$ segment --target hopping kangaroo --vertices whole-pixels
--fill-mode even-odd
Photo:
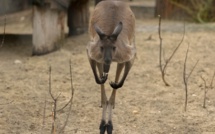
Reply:
[[[88,57],[94,76],[96,83],[101,85],[101,105],[103,110],[102,113],[102,118],[100,126],[100,134],[104,134],[106,130],[108,134],[112,134],[113,127],[112,122],[112,110],[115,104],[116,89],[117,89],[122,87],[127,76],[133,64],[134,60],[136,56],[136,50],[134,38],[135,38],[135,17],[129,6],[126,2],[110,0],[107,1],[102,1],[96,6],[94,11],[91,17],[89,27],[90,40],[87,46],[87,53]],[[117,66],[115,80],[114,82],[110,82],[110,86],[113,88],[112,93],[109,100],[107,100],[104,84],[107,79],[110,66],[112,62],[117,62]],[[119,77],[124,67],[124,72],[120,80]],[[108,110],[108,120],[106,123],[106,113]],[[97,68],[99,73],[98,75]]]

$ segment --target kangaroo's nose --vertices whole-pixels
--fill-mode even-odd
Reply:
[[[112,60],[110,59],[112,58],[105,58],[104,60],[105,64],[110,65]]]

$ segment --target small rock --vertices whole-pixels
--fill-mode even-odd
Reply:
[[[132,113],[134,114],[138,114],[140,112],[136,110],[133,110]]]
[[[193,97],[198,96],[196,94],[192,94]]]
[[[20,64],[23,63],[19,60],[15,60],[14,63],[16,64]]]

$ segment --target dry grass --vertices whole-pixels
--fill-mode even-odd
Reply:
[[[138,55],[133,67],[122,89],[118,89],[116,104],[113,117],[114,131],[115,134],[145,134],[172,133],[176,134],[187,133],[192,133],[199,134],[209,132],[215,132],[215,124],[214,120],[215,116],[214,98],[215,90],[210,90],[208,93],[207,105],[206,109],[202,108],[202,100],[205,94],[199,89],[204,86],[200,75],[209,76],[214,72],[215,63],[213,61],[215,56],[214,33],[214,24],[199,25],[195,24],[186,24],[186,30],[185,39],[174,58],[169,64],[168,71],[166,78],[172,85],[169,87],[164,86],[159,71],[159,39],[157,31],[158,25],[158,20],[137,20],[137,32],[136,36],[137,50]],[[46,114],[50,115],[52,100],[48,93],[48,68],[51,64],[53,70],[52,75],[52,90],[55,95],[60,92],[59,102],[59,107],[63,106],[70,98],[70,78],[68,66],[68,60],[72,58],[73,78],[73,83],[76,90],[74,97],[72,111],[66,128],[64,133],[89,134],[94,134],[99,132],[99,125],[101,116],[100,101],[100,91],[99,87],[95,82],[88,61],[86,54],[86,44],[88,40],[88,34],[67,39],[61,50],[41,57],[31,57],[31,35],[10,36],[6,36],[4,45],[0,50],[0,103],[6,105],[0,105],[0,133],[15,133],[19,134],[32,133],[40,133],[43,125],[44,100],[46,95]],[[183,22],[163,21],[162,24],[163,34],[162,34],[166,57],[168,57],[169,52],[172,52],[180,40],[183,33]],[[182,76],[184,59],[187,48],[187,43],[190,43],[188,70],[190,70],[197,60],[200,59],[198,65],[191,75],[189,82],[188,103],[187,112],[184,112],[184,88]],[[56,121],[56,129],[61,126],[66,118],[65,111],[60,112]],[[46,125],[43,131],[45,133],[50,133],[51,129],[52,117],[47,115],[46,120]],[[115,71],[113,64],[108,81],[113,80]],[[112,91],[107,83],[107,96]]]

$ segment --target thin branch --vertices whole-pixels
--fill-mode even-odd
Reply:
[[[181,40],[177,46],[174,50],[170,57],[168,58],[170,59],[167,59],[166,63],[163,69],[164,70],[165,70],[168,64],[175,54],[177,50],[178,50],[182,43],[184,39],[185,33],[185,23],[184,21],[184,25],[183,29],[184,27],[182,39]]]
[[[45,133],[43,132],[44,130],[45,125],[46,111],[46,105],[47,101],[46,100],[46,95],[45,98],[43,111],[43,121],[42,125],[41,134]]]
[[[205,79],[201,76],[201,78],[204,82],[204,93],[203,104],[203,108],[206,108],[206,101],[208,89],[207,84]]]
[[[71,86],[71,97],[69,103],[70,103],[69,108],[68,114],[67,115],[66,120],[62,128],[59,133],[63,133],[64,130],[68,122],[70,114],[71,114],[72,103],[75,89],[74,89],[73,85],[72,72],[71,61],[71,59],[69,63],[70,65],[70,72]],[[61,108],[63,109],[69,104],[66,104],[65,107]]]
[[[187,57],[188,57],[189,47],[190,47],[188,43],[188,47],[186,52],[184,64],[183,77],[184,84],[187,84],[186,71]]]
[[[72,101],[72,96],[69,101],[61,108],[56,111],[56,112],[60,112],[61,111],[69,105]]]
[[[201,76],[201,78],[204,82],[204,86],[205,84],[204,89],[204,93],[203,104],[203,108],[206,108],[206,104],[207,96],[208,91],[213,89],[212,85],[208,86],[207,87],[207,83],[205,79]],[[214,76],[215,72],[212,77],[212,82],[214,78]]]
[[[52,128],[51,133],[54,134],[56,133],[55,121],[57,112],[61,111],[62,110],[68,106],[69,104],[69,110],[67,114],[65,123],[64,124],[60,130],[59,133],[63,133],[65,128],[67,125],[69,118],[69,117],[71,113],[72,104],[74,93],[75,89],[74,91],[73,85],[72,74],[71,59],[70,62],[70,71],[71,87],[71,97],[69,101],[61,108],[58,111],[57,108],[57,103],[58,97],[61,95],[59,94],[55,99],[53,95],[52,96],[51,87],[51,67],[49,67],[49,91],[50,95],[52,98],[54,102],[53,104],[52,113],[53,120],[52,124]]]
[[[159,25],[158,30],[160,42],[160,51],[159,55],[160,59],[159,57],[160,69],[161,73],[163,71],[162,66],[162,57],[161,59],[162,55],[162,43],[161,30],[161,17],[162,16],[158,15],[159,19]]]
[[[185,87],[185,105],[184,109],[186,112],[187,106],[188,94],[187,81],[188,83],[186,76],[186,70],[187,58],[189,50],[189,43],[188,46],[185,57],[184,66],[183,75],[183,79]]]
[[[200,78],[203,80],[204,84],[204,88],[206,89],[207,87],[206,80],[201,76]]]
[[[72,103],[74,92],[73,82],[72,77],[72,73],[71,60],[70,60],[69,64],[70,62],[70,72],[71,86],[71,97],[69,101],[61,108],[58,110],[56,111],[59,112],[63,110],[63,109],[69,105],[69,103]]]
[[[54,102],[53,101],[52,115],[53,119],[52,126],[51,134],[56,134],[56,129],[55,125],[56,115],[57,102],[58,98],[60,95],[60,93],[55,99],[51,91],[51,65],[49,68],[49,93]]]
[[[64,124],[59,133],[64,133],[62,132],[66,129],[65,128],[67,125],[69,119],[70,113],[71,115],[72,102],[70,102],[69,109],[66,119],[65,123]]]
[[[199,61],[198,59],[197,61],[193,67],[187,78],[188,80],[191,75],[193,71],[196,67]]]
[[[54,101],[55,99],[53,95],[52,96],[51,87],[51,65],[49,68],[49,93],[51,96]]]
[[[162,44],[161,30],[161,17],[162,16],[158,15],[159,21],[158,34],[159,34],[160,46],[159,57],[159,61],[160,67],[159,65],[161,73],[163,82],[164,82],[166,86],[168,86],[170,85],[166,82],[165,77],[165,71],[163,70],[162,61],[162,48],[163,42]]]
[[[57,100],[61,94],[60,92],[57,97],[55,99]]]
[[[184,23],[184,27],[183,34],[182,38],[179,43],[170,56],[167,60],[165,59],[164,55],[164,51],[162,42],[161,31],[161,17],[162,16],[158,15],[159,19],[159,24],[158,31],[160,43],[159,59],[160,69],[162,77],[162,79],[166,86],[170,86],[169,85],[165,79],[166,70],[169,63],[177,51],[181,45],[184,39],[185,35],[185,21]],[[163,54],[164,62],[165,60],[164,67],[162,64],[162,52]]]
[[[51,134],[56,134],[55,119],[56,121],[56,112],[57,100],[55,99],[53,104],[52,113],[52,120],[53,118],[52,127]]]
[[[197,64],[199,60],[198,60],[194,66],[191,70],[188,76],[187,75],[186,68],[187,70],[187,60],[190,46],[188,43],[188,47],[186,52],[184,64],[183,75],[183,80],[185,87],[185,106],[184,108],[185,112],[187,108],[188,96],[188,82],[191,75]]]

